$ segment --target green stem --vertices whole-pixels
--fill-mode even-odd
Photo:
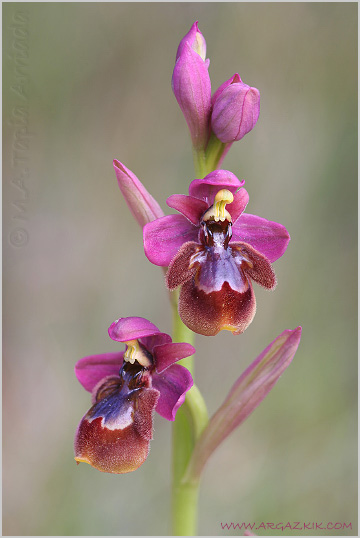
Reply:
[[[206,148],[205,157],[205,163],[206,175],[216,169],[227,145],[223,143],[215,136],[212,132]]]
[[[198,388],[194,385],[187,394],[184,404],[177,412],[176,418],[173,429],[173,458],[172,462],[173,472],[172,507],[173,535],[178,536],[191,536],[196,535],[197,520],[198,482],[185,482],[183,478],[192,454],[196,441],[208,423],[208,415],[204,401]],[[194,333],[183,324],[178,314],[177,306],[178,300],[178,292],[174,292],[172,296],[173,318],[173,341],[178,342],[187,342],[192,344],[194,340]],[[187,367],[194,377],[194,356],[179,361],[183,366]]]
[[[197,523],[198,501],[199,485],[198,483],[194,484],[185,483],[174,487],[173,494],[173,502],[176,508],[173,513],[173,536],[195,536],[197,532]]]
[[[184,405],[178,410],[173,430],[173,474],[172,507],[173,535],[178,536],[195,536],[197,531],[197,521],[199,481],[185,478],[185,474],[194,449],[195,444],[208,423],[208,415],[205,403],[198,388],[194,385],[187,393]],[[217,167],[226,146],[212,134],[206,151],[193,149],[194,164],[196,177],[203,178]],[[172,293],[171,300],[173,311],[173,341],[178,342],[194,343],[194,333],[183,324],[178,313],[178,299],[179,295],[178,291]],[[188,368],[194,379],[194,356],[180,360],[179,363]]]
[[[206,163],[205,154],[204,150],[196,150],[193,146],[193,154],[194,166],[196,178],[204,178],[207,174],[207,168]]]
[[[193,153],[194,163],[196,178],[204,178],[208,174],[213,171],[217,169],[219,163],[227,151],[227,145],[223,143],[216,137],[214,133],[211,133],[205,152],[203,149],[197,150],[193,147]]]

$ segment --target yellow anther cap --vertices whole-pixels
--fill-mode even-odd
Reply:
[[[127,346],[126,350],[124,354],[124,361],[134,364],[136,360],[140,364],[145,367],[150,367],[151,363],[150,359],[146,356],[137,339],[125,342]]]
[[[208,209],[203,218],[204,221],[210,220],[212,217],[216,222],[220,221],[222,222],[226,220],[231,221],[231,216],[226,209],[226,205],[233,202],[234,198],[232,193],[228,189],[223,189],[217,192],[215,197],[213,206]]]

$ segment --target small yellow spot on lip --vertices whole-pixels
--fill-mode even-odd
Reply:
[[[86,458],[78,457],[76,457],[74,458],[77,463],[78,464],[84,462],[82,463],[86,463],[90,465],[91,465],[90,461]]]
[[[226,204],[232,203],[234,199],[233,194],[229,190],[225,189],[221,189],[216,195],[214,199],[214,204],[207,211],[203,217],[204,222],[213,218],[217,223],[219,219],[222,223],[225,219],[231,221],[231,216],[226,209]]]
[[[228,324],[227,325],[223,325],[221,328],[221,330],[226,330],[231,332],[235,332],[237,329],[238,328],[232,325]]]

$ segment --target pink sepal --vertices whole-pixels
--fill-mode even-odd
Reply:
[[[133,172],[120,162],[114,159],[113,164],[117,178],[119,187],[131,212],[142,228],[147,223],[164,216],[164,213],[155,199],[148,192]]]

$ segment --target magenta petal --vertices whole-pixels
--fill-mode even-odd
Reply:
[[[161,346],[172,342],[172,340],[171,336],[165,333],[159,333],[154,335],[140,338],[140,341],[145,347],[149,352],[153,354],[153,351],[156,346]]]
[[[157,373],[161,373],[171,365],[175,362],[186,357],[193,355],[195,352],[195,348],[191,344],[185,343],[169,343],[162,345],[156,346],[154,350],[154,354],[156,369]]]
[[[146,319],[141,317],[128,317],[126,318],[120,318],[111,324],[108,330],[109,335],[112,339],[120,342],[124,342],[157,334],[162,334],[156,326]]]
[[[249,201],[249,195],[245,188],[242,188],[234,194],[234,200],[231,204],[227,204],[226,208],[229,212],[231,216],[233,224],[235,223],[245,209]]]
[[[208,207],[207,203],[197,198],[180,194],[176,194],[169,197],[166,201],[167,205],[183,214],[193,225],[198,225],[201,217],[204,214]]]
[[[117,160],[113,160],[113,164],[117,178],[119,187],[131,212],[142,228],[147,223],[163,216],[164,214],[158,203],[149,193],[134,173]]]
[[[160,374],[155,373],[153,376],[153,388],[157,389],[160,393],[160,397],[157,404],[156,411],[163,417],[170,421],[174,421],[178,409],[182,404],[184,402],[186,393],[193,385],[193,380],[189,371],[181,365],[174,364]]]
[[[145,255],[153,264],[161,266],[168,266],[171,260],[181,247],[183,243],[190,241],[197,241],[198,229],[193,225],[182,215],[169,215],[147,224],[143,230],[144,247]]]
[[[189,188],[189,195],[204,200],[209,206],[212,205],[215,196],[220,189],[227,189],[234,193],[245,184],[245,180],[241,181],[231,172],[226,170],[215,170],[202,179],[196,179],[191,182]]]
[[[123,362],[123,356],[124,352],[117,352],[113,353],[107,353],[89,356],[83,358],[78,361],[75,366],[75,373],[78,380],[87,391],[92,392],[95,386],[104,378],[111,375],[118,375],[118,374]]]
[[[270,262],[274,262],[284,254],[290,240],[289,233],[283,225],[254,215],[243,213],[232,227],[232,241],[248,243],[256,250],[267,257]]]

